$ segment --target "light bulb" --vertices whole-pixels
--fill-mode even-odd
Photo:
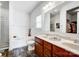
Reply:
[[[54,12],[57,12],[59,10],[55,9]]]

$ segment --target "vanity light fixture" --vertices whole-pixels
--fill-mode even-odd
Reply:
[[[43,9],[44,10],[48,8],[52,5],[52,2],[50,2],[44,6]]]
[[[43,7],[43,11],[47,12],[48,11],[55,7],[55,2],[49,2]]]
[[[58,12],[57,8],[56,10],[55,8],[54,12]]]
[[[59,5],[63,4],[65,1],[61,1],[55,2],[57,1],[50,1],[52,2],[48,2],[42,9],[44,13],[54,8]],[[55,10],[56,13],[58,10]]]

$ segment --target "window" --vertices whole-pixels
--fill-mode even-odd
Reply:
[[[42,26],[42,16],[40,15],[36,17],[36,28],[41,28]]]

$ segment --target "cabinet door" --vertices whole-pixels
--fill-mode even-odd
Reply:
[[[44,56],[47,57],[51,57],[51,50],[48,49],[44,47]]]
[[[43,45],[42,47],[39,43],[35,43],[35,51],[36,55],[40,56],[41,58],[43,55]]]
[[[53,47],[52,56],[56,57],[54,56],[63,57],[78,57],[78,55],[76,55],[64,49],[54,45],[53,45],[52,49]]]
[[[44,41],[44,47],[45,47],[50,50],[51,50],[51,48],[52,44],[48,42]]]
[[[48,42],[44,41],[44,56],[47,57],[51,57],[51,44]]]
[[[68,55],[68,52],[65,52],[65,50],[61,48],[54,45],[53,46],[52,56],[57,55],[59,57],[63,57]]]

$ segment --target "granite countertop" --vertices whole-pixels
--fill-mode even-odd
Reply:
[[[62,48],[75,54],[79,55],[79,44],[74,43],[73,41],[67,40],[63,38],[59,38],[62,40],[54,40],[52,39],[54,38],[50,39],[42,35],[39,35],[35,37],[38,37],[50,43]]]

